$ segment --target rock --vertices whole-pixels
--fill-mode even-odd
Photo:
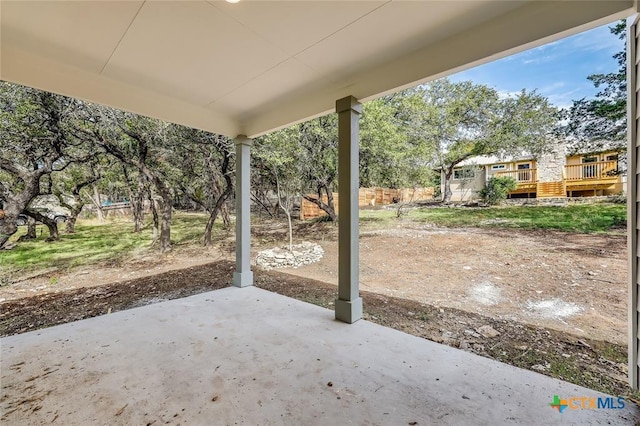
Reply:
[[[272,269],[289,267],[296,268],[307,264],[314,263],[320,260],[324,254],[324,250],[317,244],[308,242],[304,242],[293,246],[291,252],[287,249],[277,248],[260,251],[256,257],[256,265],[257,265],[267,270]]]
[[[463,350],[469,350],[470,347],[468,342],[466,341],[461,341],[459,345],[459,348]]]
[[[464,333],[473,337],[480,338],[481,336],[481,335],[472,330],[466,329],[468,330],[464,330]]]
[[[478,332],[478,333],[486,338],[492,338],[497,336],[501,334],[500,333],[492,327],[488,325],[483,325],[485,326],[482,326],[475,330]]]
[[[546,371],[546,370],[545,366],[538,364],[531,366],[532,371],[533,370],[542,372]]]

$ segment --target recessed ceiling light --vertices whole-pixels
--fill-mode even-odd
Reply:
[[[239,2],[241,0],[225,0],[226,2],[234,4]]]

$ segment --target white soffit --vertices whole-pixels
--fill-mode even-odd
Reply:
[[[333,110],[335,100],[350,94],[364,100],[512,53],[631,14],[634,0],[540,1],[536,0],[406,1],[316,1],[280,2],[244,0],[237,4],[215,1],[0,1],[0,78],[231,136],[238,134],[256,135]]]
[[[54,1],[49,2],[27,1],[7,1],[0,1],[2,48],[9,45],[31,52],[36,55],[60,61],[93,72],[99,73],[105,65],[144,1],[98,2],[80,1],[76,2]]]

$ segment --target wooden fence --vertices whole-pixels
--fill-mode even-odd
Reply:
[[[412,202],[432,199],[434,195],[434,187],[427,188],[404,188],[400,189],[378,188],[359,188],[359,207],[367,206],[386,205],[397,203]],[[300,220],[312,219],[317,217],[326,215],[326,213],[315,204],[303,198],[301,202],[300,213]],[[338,193],[333,193],[334,205],[337,213],[339,210],[339,200]],[[326,195],[322,201],[327,202]]]

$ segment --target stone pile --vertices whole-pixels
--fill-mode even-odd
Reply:
[[[320,245],[309,242],[304,242],[292,246],[292,251],[288,251],[288,247],[263,250],[256,257],[256,265],[266,270],[282,268],[296,268],[305,265],[317,262],[323,257],[324,251]]]

